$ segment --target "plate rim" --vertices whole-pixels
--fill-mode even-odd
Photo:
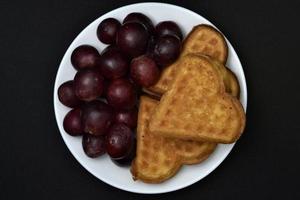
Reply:
[[[153,2],[144,2],[140,3],[135,3],[122,6],[105,13],[95,19],[82,29],[72,41],[64,53],[56,73],[53,90],[53,103],[56,122],[58,128],[61,136],[65,144],[70,152],[75,158],[78,163],[86,170],[95,177],[101,181],[111,186],[128,192],[142,194],[158,194],[171,192],[179,190],[187,187],[194,184],[199,181],[206,177],[216,169],[228,156],[231,153],[232,149],[236,143],[230,144],[228,153],[219,159],[215,162],[214,166],[210,168],[208,173],[201,178],[197,179],[193,181],[182,184],[178,187],[169,188],[163,191],[154,191],[150,190],[146,191],[131,190],[127,188],[108,181],[107,179],[98,177],[88,166],[84,165],[82,161],[77,154],[73,153],[69,146],[68,142],[66,140],[63,136],[63,134],[59,125],[61,123],[58,119],[58,109],[56,105],[58,102],[57,90],[58,86],[58,77],[61,72],[61,67],[63,63],[64,58],[66,54],[84,31],[89,27],[94,25],[99,18],[113,11],[116,12],[133,6],[148,5],[164,6],[173,7],[177,9],[180,9],[192,15],[199,16],[208,21],[212,26],[216,28],[221,32],[214,24],[207,19],[201,15],[195,12],[184,7],[172,4],[167,3]],[[229,47],[230,45],[233,49],[233,53],[241,67],[239,70],[241,71],[240,82],[243,82],[241,90],[243,91],[244,102],[242,102],[245,113],[247,109],[248,96],[247,87],[247,83],[245,75],[242,64],[234,48],[224,34],[223,34]]]

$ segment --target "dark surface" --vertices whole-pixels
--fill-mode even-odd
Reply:
[[[181,5],[202,15],[219,27],[232,43],[241,59],[247,79],[249,98],[246,131],[226,160],[211,174],[200,182],[176,192],[151,196],[133,194],[116,189],[100,181],[85,170],[73,157],[62,140],[56,124],[53,108],[53,89],[55,77],[61,59],[69,45],[79,32],[91,22],[103,14],[123,5],[133,3],[133,1],[74,0],[54,1],[4,1],[0,1],[0,58],[1,62],[0,71],[1,111],[0,124],[0,199],[49,199],[123,199],[196,199],[300,199],[299,185],[300,169],[299,155],[300,151],[300,131],[299,110],[300,97],[299,90],[300,82],[299,47],[300,43],[299,14],[300,3],[295,1],[210,1],[177,1],[172,3]]]

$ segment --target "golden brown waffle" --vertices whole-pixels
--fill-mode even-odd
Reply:
[[[240,90],[237,78],[236,77],[231,70],[218,61],[207,56],[206,58],[219,70],[219,74],[220,73],[225,86],[225,91],[235,97],[239,98],[239,92]]]
[[[172,139],[174,141],[173,145],[174,144],[176,149],[176,153],[180,156],[182,160],[181,159],[182,164],[197,164],[203,161],[204,160],[213,152],[217,145],[216,143],[207,142],[203,142],[190,140]]]
[[[179,169],[182,164],[193,164],[198,163],[204,160],[212,153],[216,146],[215,143],[188,141],[166,138],[152,134],[148,129],[148,125],[151,115],[157,106],[159,102],[143,95],[140,100],[137,134],[137,152],[136,157],[132,164],[131,171],[134,179],[138,179],[145,182],[152,183],[157,183],[165,181],[174,175]]]
[[[178,64],[183,56],[190,53],[197,53],[207,55],[217,60],[223,64],[225,64],[227,59],[228,52],[228,48],[225,39],[221,33],[211,26],[203,24],[195,26],[185,39],[180,57],[178,60],[163,70],[160,78],[157,83],[149,88],[149,90],[155,93],[162,94],[169,89],[172,82],[177,71]]]
[[[171,89],[164,94],[150,121],[149,126],[150,131],[157,135],[168,137],[184,139],[191,139],[201,141],[206,141],[222,143],[231,143],[237,140],[243,131],[245,124],[245,114],[239,101],[233,96],[226,93],[224,83],[219,72],[213,64],[205,57],[197,55],[187,54],[180,64],[181,66],[173,83]]]
[[[184,42],[182,50],[182,54],[185,55],[191,53],[200,53],[211,57],[217,60],[223,64],[225,64],[227,60],[228,53],[228,49],[226,41],[223,35],[217,30],[211,26],[206,24],[202,24],[194,27],[192,31],[189,33]]]
[[[240,88],[238,82],[238,81],[235,75],[232,71],[227,68],[226,69],[227,73],[226,74],[224,78],[223,78],[225,86],[227,87],[225,88],[227,93],[230,94],[235,97],[238,98],[240,97]]]

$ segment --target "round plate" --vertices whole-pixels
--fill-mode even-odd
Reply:
[[[184,8],[173,5],[160,3],[140,3],[126,6],[116,9],[98,18],[83,30],[72,43],[66,52],[62,60],[57,73],[54,90],[54,106],[57,123],[62,137],[70,151],[82,166],[99,179],[117,188],[128,191],[138,193],[162,193],[177,190],[188,186],[202,179],[215,169],[226,157],[235,144],[230,144],[226,145],[220,144],[209,158],[205,161],[199,164],[187,166],[183,166],[181,170],[172,178],[160,184],[147,184],[140,181],[133,181],[129,168],[118,167],[105,155],[96,159],[91,159],[84,154],[81,144],[81,137],[73,137],[68,135],[64,130],[62,125],[64,116],[70,109],[61,104],[58,99],[57,92],[59,85],[68,80],[73,79],[76,72],[72,66],[70,60],[71,52],[78,46],[84,44],[88,44],[97,48],[100,53],[106,46],[97,39],[96,32],[97,27],[101,21],[109,17],[117,18],[120,22],[128,14],[132,12],[140,12],[150,17],[154,24],[166,20],[172,20],[178,23],[182,29],[185,35],[196,25],[204,23],[212,25],[210,22],[198,14]],[[229,49],[227,65],[236,75],[240,85],[241,92],[240,101],[246,111],[247,95],[246,82],[241,64],[237,55],[231,44],[227,41]]]

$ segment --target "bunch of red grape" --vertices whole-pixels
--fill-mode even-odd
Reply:
[[[97,30],[97,36],[101,42],[108,45],[100,54],[95,48],[89,45],[81,45],[72,52],[71,59],[72,66],[77,70],[74,80],[67,81],[60,86],[58,90],[58,95],[60,102],[66,106],[73,108],[65,117],[63,122],[63,126],[66,132],[73,136],[83,135],[82,141],[83,149],[87,156],[94,158],[99,156],[107,152],[113,161],[118,164],[129,164],[134,157],[136,145],[135,130],[137,125],[138,109],[137,110],[138,97],[141,93],[141,87],[149,87],[155,84],[159,79],[161,69],[175,61],[179,55],[181,50],[181,41],[183,37],[181,30],[175,22],[169,21],[165,21],[161,22],[154,27],[152,22],[148,17],[141,13],[131,13],[125,17],[122,24],[117,20],[113,18],[107,18],[100,23]]]

